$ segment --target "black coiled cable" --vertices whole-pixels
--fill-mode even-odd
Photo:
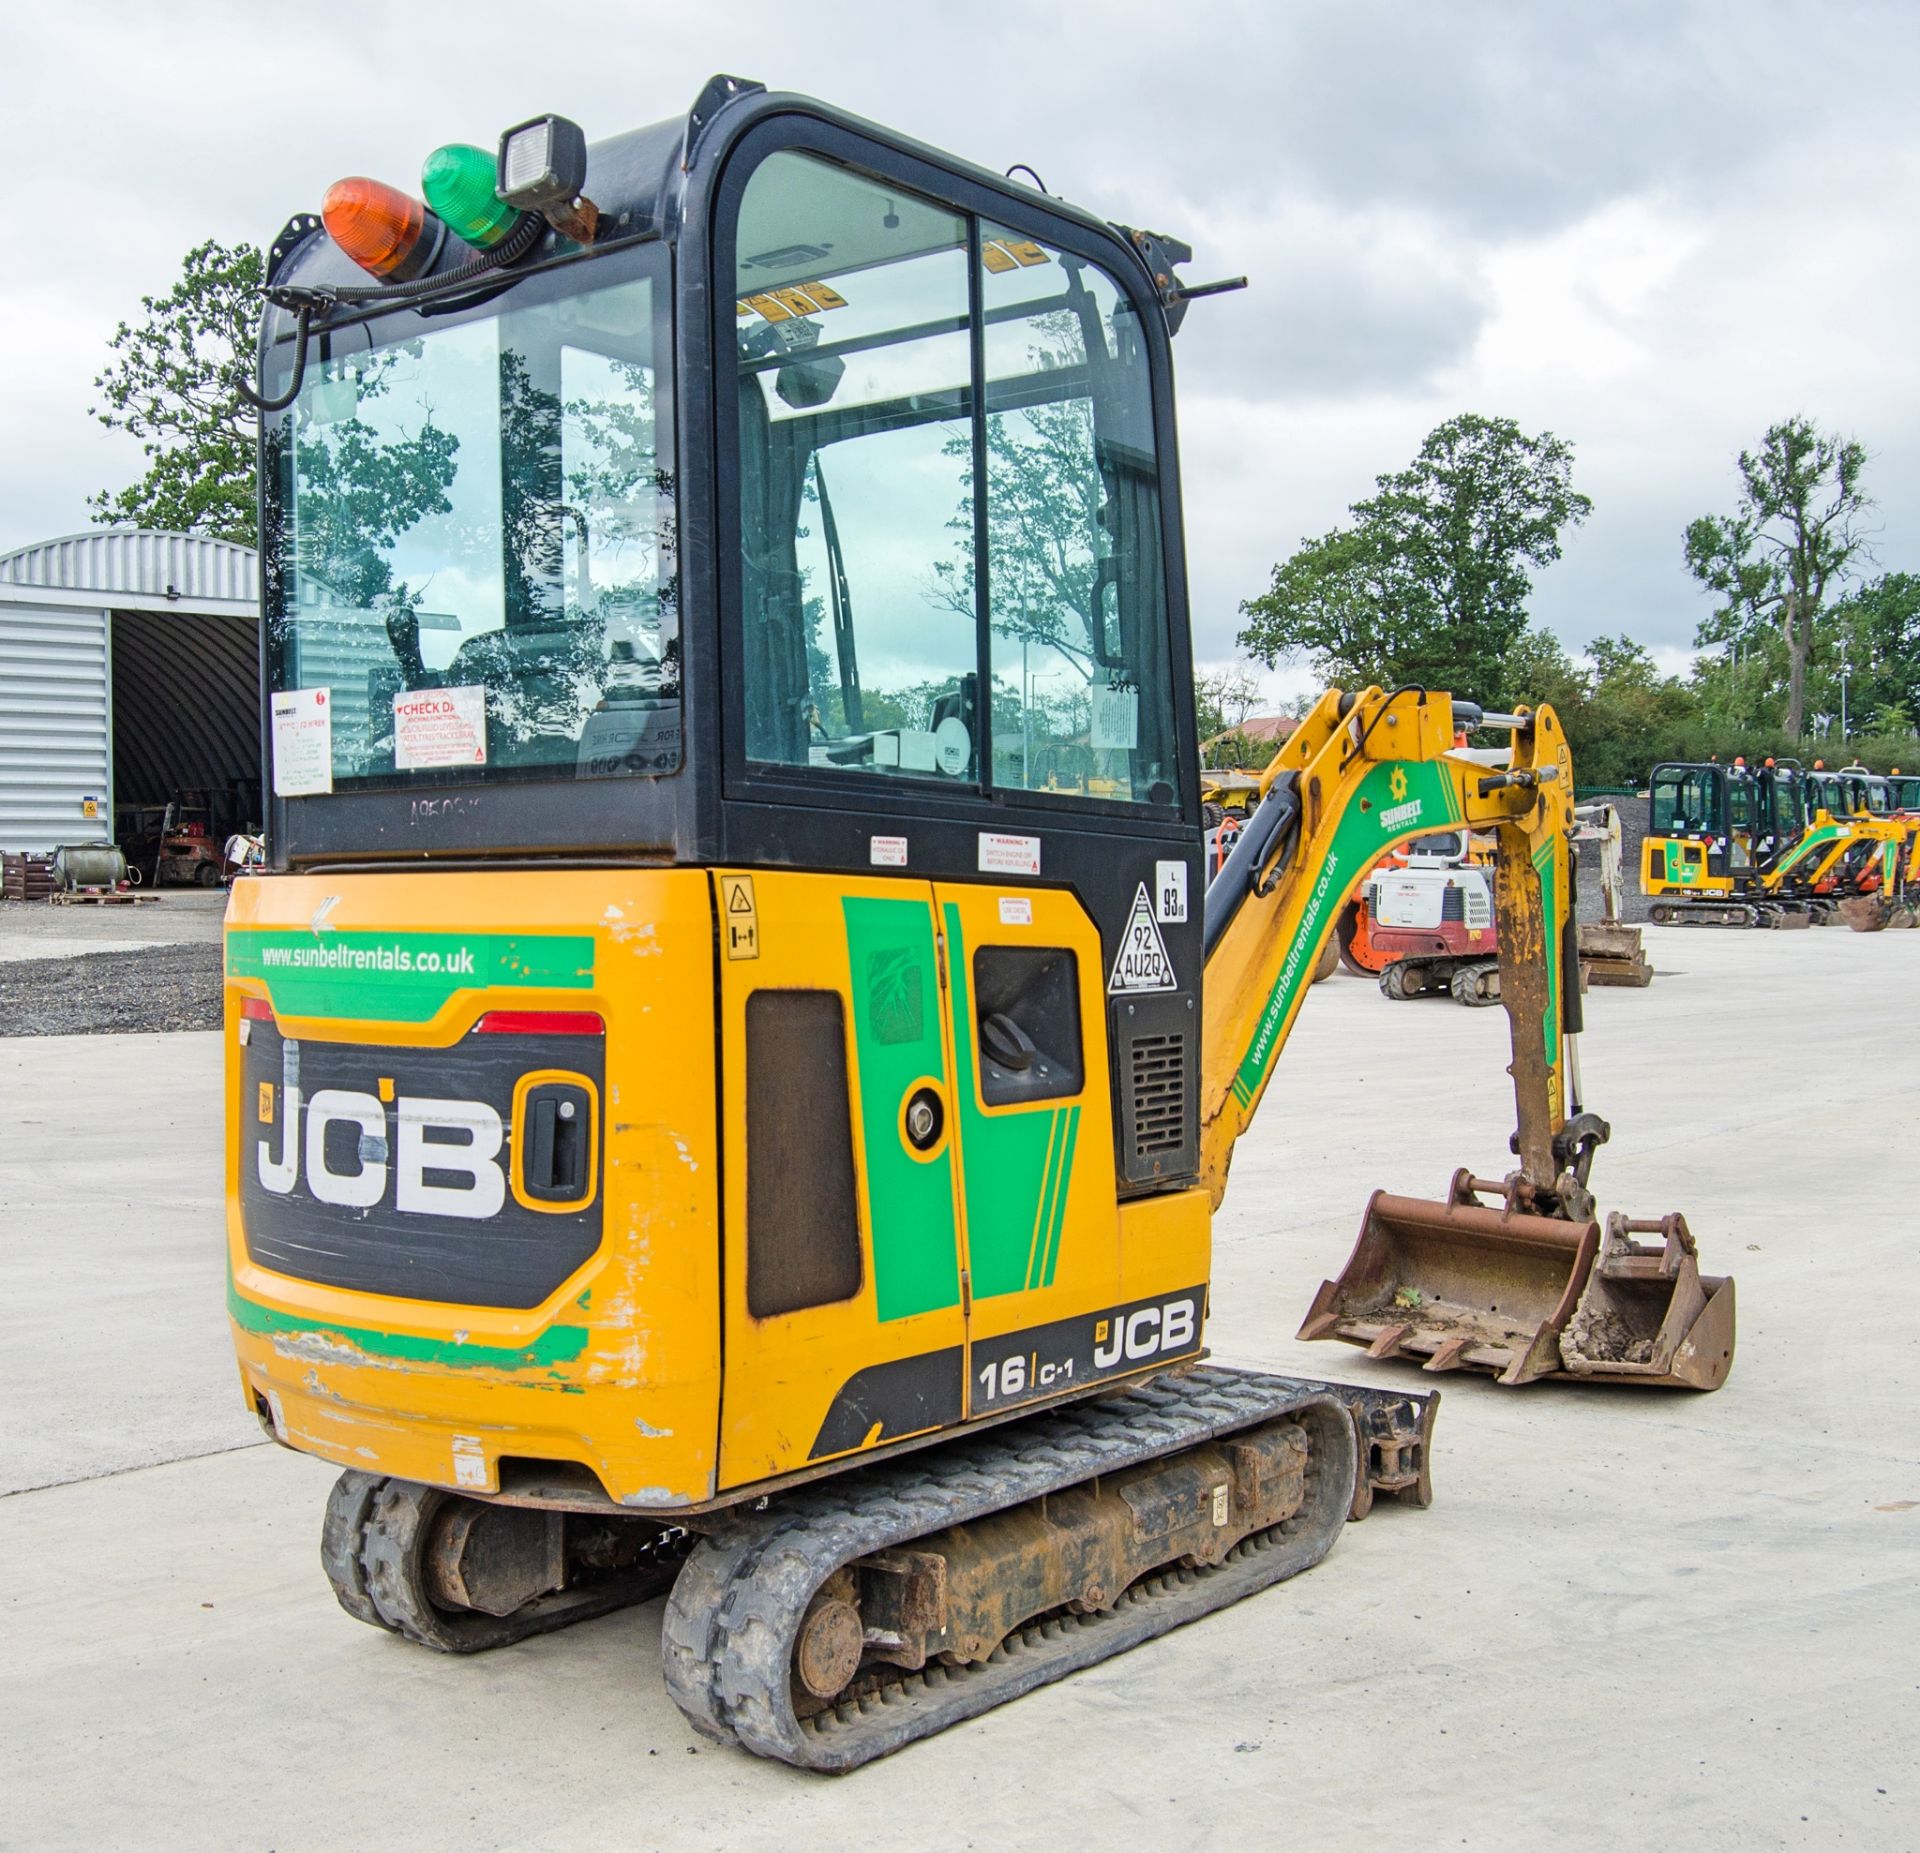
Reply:
[[[275,413],[293,405],[303,386],[310,330],[314,316],[335,307],[400,306],[455,289],[517,262],[532,251],[547,227],[540,214],[523,212],[501,242],[452,270],[398,284],[362,286],[269,285],[262,293],[268,301],[296,314],[295,357],[292,378],[285,392],[274,398],[265,397],[244,381],[235,382],[238,396],[260,413]]]

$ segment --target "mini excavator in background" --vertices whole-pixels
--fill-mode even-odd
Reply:
[[[1731,1285],[1698,1316],[1684,1226],[1599,1253],[1586,1177],[1606,1126],[1577,1104],[1567,747],[1550,709],[1496,716],[1426,689],[1327,694],[1270,765],[1228,862],[1206,889],[1168,343],[1195,295],[1174,270],[1188,252],[815,103],[720,77],[682,118],[596,144],[553,115],[427,160],[421,200],[365,178],[340,182],[272,246],[261,340],[263,635],[273,770],[266,866],[235,884],[226,934],[229,1308],[245,1399],[280,1443],[338,1464],[321,1554],[341,1606],[371,1626],[455,1654],[516,1641],[666,1590],[666,1684],[699,1732],[803,1767],[843,1771],[1314,1565],[1379,1493],[1424,1505],[1435,1398],[1205,1365],[1212,1213],[1343,901],[1385,848],[1439,828],[1495,832],[1503,998],[1512,1016],[1518,1169],[1493,1190],[1463,1173],[1443,1204],[1374,1200],[1370,1276],[1352,1275],[1323,1332],[1441,1369],[1703,1382],[1731,1358]],[[1566,1306],[1513,1355],[1504,1280],[1558,1265]],[[1497,768],[1451,750],[1461,725],[1511,742]]]

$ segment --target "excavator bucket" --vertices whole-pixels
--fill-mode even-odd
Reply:
[[[1701,1275],[1695,1243],[1679,1213],[1655,1221],[1635,1221],[1615,1211],[1608,1219],[1600,1251],[1580,1302],[1560,1339],[1561,1356],[1567,1376],[1713,1390],[1721,1386],[1730,1371],[1735,1341],[1735,1293],[1732,1278]],[[1658,1246],[1634,1242],[1635,1234],[1658,1234]]]
[[[1578,927],[1578,956],[1583,977],[1597,985],[1643,988],[1650,984],[1654,974],[1644,949],[1642,928],[1618,923],[1581,923]]]
[[[1916,922],[1915,910],[1905,902],[1887,900],[1877,893],[1854,896],[1842,901],[1838,910],[1841,919],[1855,932],[1876,932],[1894,928],[1912,928]]]
[[[1349,1263],[1337,1279],[1323,1283],[1297,1335],[1304,1340],[1337,1339],[1364,1347],[1369,1356],[1419,1361],[1427,1372],[1478,1369],[1511,1386],[1546,1378],[1639,1383],[1710,1390],[1720,1387],[1731,1369],[1735,1333],[1733,1281],[1700,1274],[1693,1238],[1678,1213],[1650,1223],[1611,1215],[1603,1238],[1597,1225],[1534,1214],[1517,1207],[1513,1193],[1462,1172],[1444,1203],[1375,1192]],[[1502,1192],[1505,1208],[1492,1209],[1478,1200],[1486,1192]],[[1634,1241],[1643,1233],[1661,1236],[1657,1246]]]
[[[1477,1192],[1504,1190],[1459,1172],[1447,1201],[1437,1202],[1376,1192],[1369,1202],[1352,1256],[1338,1279],[1323,1283],[1298,1334],[1301,1339],[1337,1339],[1364,1347],[1370,1357],[1418,1360],[1429,1373],[1465,1368],[1486,1371],[1509,1385],[1561,1372],[1560,1338],[1587,1284],[1599,1243],[1598,1226],[1522,1212],[1510,1201],[1499,1211],[1481,1204]]]

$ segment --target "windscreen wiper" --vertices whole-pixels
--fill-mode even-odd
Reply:
[[[839,536],[821,458],[816,451],[813,464],[829,566],[829,591],[843,708],[843,727],[848,734],[864,733],[863,708],[857,661],[857,647],[852,621],[850,593]]]

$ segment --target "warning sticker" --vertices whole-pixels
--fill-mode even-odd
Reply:
[[[987,872],[1038,876],[1040,872],[1041,844],[1037,837],[982,831],[978,838],[978,869]]]
[[[757,914],[752,877],[747,875],[722,875],[720,879],[723,941],[728,960],[758,959],[759,951],[757,936]]]
[[[331,716],[330,689],[318,688],[271,692],[270,705],[274,792],[281,797],[332,792]]]
[[[1110,994],[1171,991],[1179,988],[1147,892],[1144,881],[1138,887],[1119,950],[1111,972],[1108,989]]]
[[[475,685],[437,689],[402,691],[393,695],[395,763],[399,770],[462,765],[477,765],[486,763],[486,699],[484,687]]]

